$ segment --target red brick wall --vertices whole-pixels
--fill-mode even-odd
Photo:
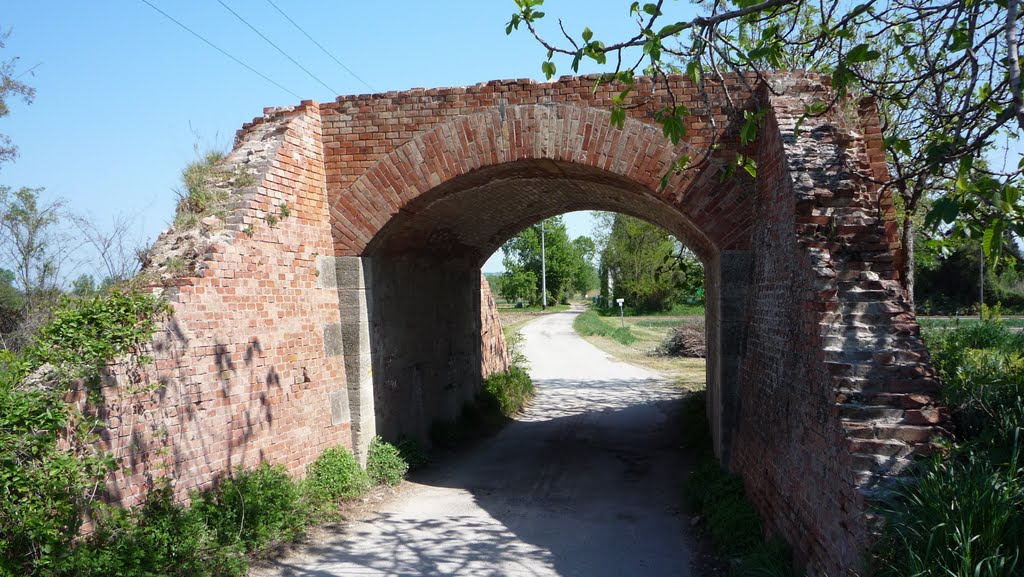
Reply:
[[[333,253],[325,193],[317,107],[307,106],[277,114],[277,120],[251,132],[227,161],[257,173],[258,185],[236,192],[237,206],[225,222],[205,226],[198,241],[198,274],[174,280],[168,293],[174,312],[155,337],[151,353],[156,361],[136,384],[122,377],[103,390],[109,402],[104,444],[124,459],[125,470],[118,472],[113,482],[115,495],[124,504],[136,503],[155,477],[172,478],[178,495],[184,497],[190,489],[206,487],[236,466],[252,466],[264,460],[284,465],[296,475],[327,446],[351,444],[348,423],[332,424],[330,393],[345,390],[344,368],[340,358],[325,355],[324,326],[339,321],[337,293],[319,285],[316,257]],[[165,233],[157,243],[155,253],[189,242],[181,234]],[[292,213],[270,228],[265,216],[279,213],[285,203]],[[132,393],[132,388],[152,383],[158,386],[152,393]],[[162,262],[154,262],[150,270],[160,269]]]
[[[481,275],[481,371],[484,378],[494,373],[507,370],[510,366],[511,359],[509,354],[496,304],[486,278]]]
[[[868,536],[864,500],[929,444],[944,416],[932,397],[937,388],[911,312],[897,283],[892,206],[864,176],[885,177],[878,126],[868,106],[860,118],[810,118],[797,136],[793,128],[806,103],[829,92],[815,77],[793,73],[773,77],[783,96],[745,87],[744,78],[730,76],[732,106],[719,85],[709,84],[704,93],[684,78],[671,78],[672,94],[641,79],[624,128],[610,127],[607,109],[616,87],[591,90],[591,79],[570,78],[543,85],[524,81],[494,82],[470,87],[355,96],[268,114],[243,128],[229,162],[256,172],[257,186],[242,190],[226,223],[210,222],[185,240],[171,234],[158,243],[173,256],[198,251],[198,274],[179,279],[170,294],[176,312],[154,344],[155,365],[140,381],[160,383],[156,392],[131,394],[126,377],[106,390],[111,404],[107,444],[125,457],[130,469],[115,481],[125,503],[135,502],[151,476],[174,476],[179,493],[208,485],[235,466],[270,460],[298,473],[328,445],[351,443],[333,256],[368,258],[370,271],[400,270],[391,286],[367,288],[366,295],[391,295],[402,307],[369,303],[371,340],[383,338],[381,318],[401,345],[373,365],[403,367],[392,396],[419,377],[480,375],[480,360],[500,348],[486,296],[470,319],[444,313],[465,309],[474,296],[450,284],[476,283],[475,267],[519,228],[566,210],[601,209],[628,213],[660,224],[688,244],[711,268],[709,331],[722,342],[709,343],[709,386],[718,388],[720,376],[740,373],[728,395],[714,396],[738,421],[717,421],[731,433],[731,464],[743,477],[770,530],[785,535],[814,573],[842,574],[855,571]],[[696,110],[707,101],[715,108],[715,127],[694,116],[689,119],[687,141],[674,147],[662,136],[653,115],[672,100]],[[708,163],[659,185],[666,168],[679,154],[714,140],[723,146]],[[737,133],[744,108],[769,108],[758,142],[740,151]],[[739,152],[758,155],[758,177],[721,178],[720,169]],[[376,415],[393,414],[398,429],[416,409],[378,406]],[[414,299],[418,270],[431,278],[431,299]],[[286,202],[293,213],[271,229],[265,217]],[[430,405],[450,413],[458,404],[434,395]],[[476,326],[489,342],[468,342],[468,325]],[[453,336],[428,329],[450,320]],[[401,357],[446,350],[446,358]],[[421,390],[443,389],[440,377]]]

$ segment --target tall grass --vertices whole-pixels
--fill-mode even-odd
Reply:
[[[923,463],[878,506],[885,519],[882,535],[874,550],[876,573],[882,577],[1006,577],[1024,575],[1024,432],[1024,338],[996,320],[963,325],[951,330],[931,330],[925,332],[935,367],[944,383],[943,396],[952,413],[957,436],[947,450]]]
[[[629,345],[636,342],[637,338],[628,327],[613,326],[603,320],[596,311],[590,310],[577,316],[573,324],[575,331],[582,336],[589,336],[596,335],[610,338],[624,345]]]

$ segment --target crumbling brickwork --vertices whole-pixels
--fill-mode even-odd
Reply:
[[[345,443],[359,453],[374,433],[424,435],[432,420],[452,418],[488,372],[508,366],[500,326],[479,267],[504,241],[529,224],[562,212],[592,208],[630,214],[661,225],[689,246],[706,263],[709,412],[718,456],[741,475],[769,530],[784,535],[812,574],[856,574],[868,539],[866,501],[940,432],[945,413],[933,402],[938,388],[893,264],[896,246],[891,203],[876,185],[887,177],[877,122],[870,106],[798,122],[807,103],[830,96],[826,81],[805,73],[777,73],[770,92],[749,77],[727,76],[724,85],[671,78],[672,93],[641,78],[621,129],[610,124],[608,108],[619,87],[593,87],[593,78],[566,78],[550,83],[505,80],[468,87],[340,97],[334,102],[266,112],[240,131],[229,163],[250,163],[257,184],[240,192],[238,205],[225,223],[212,222],[198,239],[197,272],[176,280],[171,296],[176,312],[155,345],[151,379],[162,384],[157,394],[119,404],[111,387],[112,411],[124,417],[110,429],[110,445],[130,452],[132,468],[118,483],[130,503],[138,485],[159,468],[172,471],[180,490],[206,486],[232,467],[269,459],[297,473],[326,446]],[[688,118],[686,140],[673,147],[654,120],[657,112],[671,103],[714,109],[714,122],[698,115]],[[678,155],[705,149],[712,141],[720,145],[703,163],[661,181]],[[741,146],[738,134],[745,109],[766,112],[757,141]],[[757,158],[757,174],[725,173],[738,153]],[[286,204],[293,214],[270,226],[267,216]]]
[[[485,378],[494,373],[507,370],[511,364],[511,357],[505,339],[496,303],[486,279],[481,276],[481,376]]]

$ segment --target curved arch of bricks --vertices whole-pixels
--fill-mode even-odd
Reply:
[[[154,344],[150,381],[163,383],[161,393],[143,400],[133,397],[114,370],[107,391],[111,415],[133,415],[104,433],[105,445],[132,458],[111,486],[123,503],[139,500],[139,488],[155,474],[172,476],[179,495],[210,485],[233,467],[270,459],[299,474],[324,447],[342,443],[361,455],[374,434],[425,436],[432,420],[451,417],[478,391],[483,373],[508,366],[492,300],[481,284],[479,266],[507,237],[540,218],[572,210],[599,209],[633,214],[669,229],[703,258],[707,277],[708,397],[716,454],[742,478],[771,531],[784,535],[814,574],[853,575],[868,541],[867,501],[941,433],[945,415],[934,401],[938,390],[915,320],[898,282],[893,206],[875,183],[887,177],[877,120],[869,103],[853,115],[807,119],[795,130],[807,102],[830,96],[827,83],[812,75],[779,72],[770,78],[771,90],[738,76],[725,77],[733,98],[711,82],[704,92],[684,78],[671,78],[672,94],[640,78],[623,128],[611,127],[607,111],[618,92],[612,85],[593,89],[593,79],[566,77],[556,82],[502,81],[467,87],[340,97],[334,102],[268,110],[241,130],[227,162],[255,174],[257,183],[235,195],[239,203],[223,223],[206,223],[195,275],[176,279],[169,295],[176,312]],[[715,118],[689,117],[685,142],[672,147],[653,120],[657,111],[673,102],[695,109],[709,103]],[[710,162],[659,185],[668,164],[681,152],[705,149],[713,139],[721,145]],[[741,147],[737,131],[743,109],[766,111],[757,142]],[[757,177],[722,178],[719,168],[740,153],[757,158]],[[157,245],[181,241],[169,233]]]

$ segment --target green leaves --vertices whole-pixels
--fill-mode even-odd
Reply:
[[[556,71],[556,67],[554,63],[550,60],[542,63],[542,67],[541,67],[546,79],[550,80],[555,75]]]
[[[878,59],[881,55],[879,51],[870,49],[868,45],[864,43],[857,45],[846,54],[845,61],[848,64],[852,64],[868,62]]]
[[[740,129],[740,143],[745,146],[756,140],[760,124],[764,117],[766,110],[752,111],[748,110],[743,112],[744,122]]]
[[[667,107],[662,109],[656,113],[655,118],[659,124],[661,124],[664,136],[670,139],[673,145],[678,144],[681,139],[686,136],[686,128],[684,118],[689,115],[689,110],[684,106],[681,105],[673,107]]]

